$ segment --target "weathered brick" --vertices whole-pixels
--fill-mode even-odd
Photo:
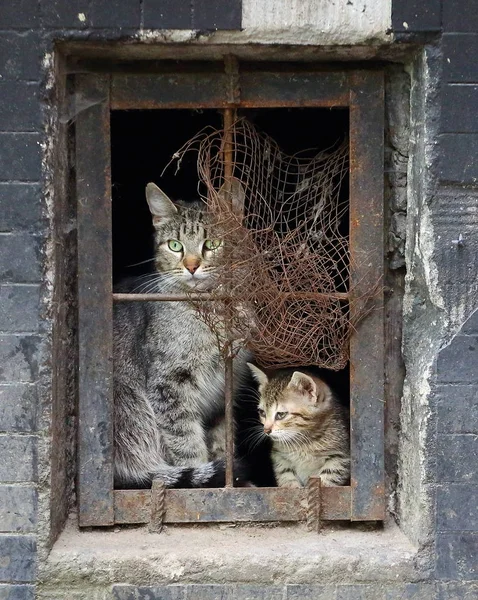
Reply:
[[[112,587],[113,598],[116,600],[185,600],[186,586],[182,585],[161,586],[147,587],[139,587],[128,585],[116,585]]]
[[[445,1],[442,3],[443,11],[442,21],[444,30],[452,32],[478,32],[478,13],[476,0],[460,0],[459,6],[451,1]]]
[[[242,15],[242,0],[193,0],[193,18],[192,23],[193,29],[204,30],[237,30],[241,29]]]
[[[20,230],[35,232],[43,231],[46,224],[42,216],[41,203],[41,189],[39,184],[33,183],[8,183],[2,182],[0,185],[0,232],[22,231]]]
[[[371,585],[364,584],[362,585],[338,585],[336,592],[336,600],[383,600],[384,596],[383,591],[380,587],[375,587]]]
[[[37,438],[33,436],[19,436],[2,434],[0,437],[0,455],[2,459],[0,462],[0,482],[6,483],[27,482],[37,481]]]
[[[35,31],[15,32],[0,31],[0,74],[2,81],[10,79],[19,80],[37,81],[40,79],[41,65],[41,50],[39,34]]]
[[[284,586],[264,586],[245,584],[241,584],[233,587],[233,592],[231,596],[232,600],[284,600]]]
[[[26,583],[34,581],[35,575],[36,542],[32,536],[18,536],[2,535],[0,538],[0,581],[15,583]]]
[[[436,600],[476,600],[478,597],[478,585],[468,581],[469,582],[458,582],[438,583],[436,587]]]
[[[287,600],[334,600],[336,596],[335,586],[331,585],[318,585],[296,584],[287,585],[287,591],[286,596]]]
[[[232,600],[232,595],[231,590],[228,586],[222,585],[214,585],[200,584],[196,585],[192,584],[187,586],[186,591],[186,600]]]
[[[468,434],[441,434],[437,436],[437,456],[436,460],[437,468],[437,478],[438,482],[478,482],[478,471],[475,458],[478,452],[478,435]]]
[[[478,531],[478,484],[448,484],[445,486],[439,486],[437,490],[436,526],[439,531]]]
[[[0,29],[28,29],[37,27],[39,24],[39,13],[38,0],[15,0],[15,2],[2,2],[0,13]]]
[[[40,180],[41,174],[41,161],[42,153],[40,145],[40,135],[37,133],[12,133],[0,132],[0,180],[5,181],[29,181],[36,182]]]
[[[473,433],[478,432],[478,384],[471,385],[459,384],[447,384],[438,386],[436,391],[437,403],[437,431],[440,433]]]
[[[33,586],[29,585],[6,585],[0,584],[0,600],[34,600],[35,596],[35,591]]]
[[[443,78],[444,82],[470,83],[478,83],[478,61],[475,60],[478,53],[478,34],[447,34],[442,36],[443,64]]]
[[[90,6],[89,15],[92,28],[119,28],[136,29],[140,28],[141,14],[140,0],[120,0],[115,2],[114,11],[111,10],[111,4],[110,0],[96,0]]]
[[[478,335],[478,310],[476,310],[468,319],[463,326],[460,333],[465,334]]]
[[[450,344],[440,352],[437,363],[437,378],[438,382],[460,383],[478,383],[478,336],[457,335]]]
[[[40,0],[40,10],[42,25],[47,28],[70,28],[83,29],[91,26],[90,19],[89,9],[90,3],[88,0],[70,0],[66,2],[63,0]]]
[[[5,334],[0,336],[0,382],[10,383],[33,382],[38,379],[39,360],[43,351],[42,344],[42,337],[33,335],[21,335]]]
[[[12,285],[0,285],[0,331],[5,332],[34,332],[38,331],[39,321],[40,286],[37,284],[14,284]]]
[[[0,234],[0,282],[25,283],[37,283],[41,281],[41,250],[43,241],[41,237],[35,236],[28,233],[5,234]]]
[[[392,3],[392,26],[395,31],[400,32],[412,32],[435,31],[439,30],[441,26],[441,11],[440,0],[400,0]]]
[[[439,147],[440,155],[439,176],[442,181],[451,182],[456,182],[462,184],[474,184],[478,182],[478,163],[474,159],[478,152],[478,134],[462,133],[444,133],[439,136]]]
[[[400,584],[393,586],[386,586],[384,600],[436,600],[436,592],[434,584],[420,583],[410,583],[408,584]]]
[[[461,85],[457,84],[451,85],[449,84],[442,87],[441,96],[441,132],[446,133],[454,132],[463,133],[474,133],[478,132],[478,111],[475,109],[478,104],[478,85]]]
[[[187,0],[143,0],[143,15],[144,27],[150,29],[192,29],[192,19],[191,2]]]
[[[37,426],[36,418],[37,414],[37,393],[35,385],[24,383],[19,384],[0,384],[0,431],[5,432],[25,432],[27,433],[35,431]]]
[[[438,579],[449,580],[478,580],[478,564],[477,560],[478,552],[478,533],[438,533],[436,541],[436,575]]]
[[[0,82],[0,131],[19,132],[38,131],[41,125],[41,105],[39,101],[39,83],[16,82],[9,81],[7,82]]]
[[[34,531],[37,520],[37,492],[35,488],[31,487],[0,485],[0,532],[30,533]]]

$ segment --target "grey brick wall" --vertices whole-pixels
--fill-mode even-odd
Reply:
[[[36,531],[38,515],[38,454],[37,386],[40,364],[39,350],[42,346],[40,307],[40,286],[42,278],[42,251],[45,231],[41,205],[42,107],[40,90],[41,70],[40,33],[26,29],[38,26],[37,8],[34,2],[2,5],[0,12],[0,457],[0,599],[11,600],[33,600],[34,593],[33,583],[36,577]]]

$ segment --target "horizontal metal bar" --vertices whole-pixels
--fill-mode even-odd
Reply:
[[[152,301],[156,302],[189,301],[212,301],[231,300],[231,297],[226,295],[219,295],[204,293],[178,294],[163,294],[145,293],[141,294],[127,293],[113,293],[113,301],[118,302],[145,302]],[[289,294],[293,300],[308,300],[313,301],[321,298],[334,299],[346,302],[350,298],[348,293],[323,294],[314,292],[308,293],[296,293],[294,292]],[[239,297],[234,296],[234,300],[240,301]],[[287,298],[287,292],[282,295]]]
[[[227,108],[230,100],[229,87],[229,79],[225,73],[203,72],[178,72],[174,73],[140,73],[132,74],[112,73],[111,108],[123,110],[128,109],[207,108]],[[349,86],[349,73],[344,71],[330,72],[246,72],[239,72],[238,83],[242,94],[236,106],[247,107],[345,107],[350,105]]]
[[[239,522],[263,522],[286,521],[294,522],[306,520],[308,502],[307,498],[308,488],[293,489],[285,488],[216,488],[214,489],[166,489],[164,523]],[[151,511],[151,490],[118,490],[114,491],[115,505],[115,523],[120,524],[149,523]],[[321,520],[351,520],[351,487],[321,487]]]
[[[210,108],[224,108],[228,107],[227,96],[227,76],[223,73],[178,73],[134,74],[112,74],[111,105],[112,109],[158,109],[181,108],[187,109]]]
[[[345,72],[297,72],[245,72],[240,74],[241,107],[346,107],[350,104],[349,89],[349,74]]]
[[[166,302],[181,301],[202,301],[219,300],[222,298],[215,295],[205,293],[177,294],[159,294],[151,293],[149,294],[145,293],[141,294],[127,293],[113,293],[113,301],[120,302],[133,302],[162,301]]]

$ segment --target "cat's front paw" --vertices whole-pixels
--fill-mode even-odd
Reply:
[[[279,482],[278,486],[284,488],[300,488],[302,487],[300,483],[296,480],[290,480],[283,482]]]

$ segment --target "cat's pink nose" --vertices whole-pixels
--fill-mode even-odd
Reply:
[[[264,427],[264,431],[266,434],[270,434],[272,430],[270,427]]]
[[[185,268],[192,274],[196,272],[199,267],[201,263],[197,258],[194,258],[186,257],[183,262]]]

